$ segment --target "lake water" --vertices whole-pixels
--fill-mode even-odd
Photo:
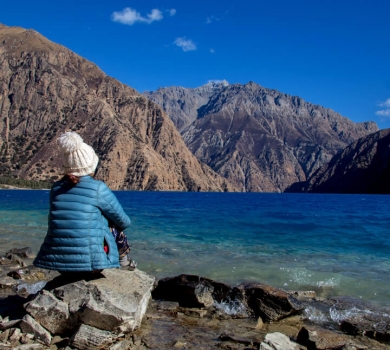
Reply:
[[[372,195],[273,194],[255,193],[203,193],[119,191],[115,194],[132,220],[132,225],[126,232],[132,245],[131,255],[138,263],[138,268],[158,278],[177,275],[182,273],[199,275],[232,285],[248,281],[256,281],[289,290],[313,290],[321,297],[348,295],[383,306],[390,307],[390,196]],[[49,190],[0,190],[0,254],[12,248],[30,246],[36,254],[46,234]]]

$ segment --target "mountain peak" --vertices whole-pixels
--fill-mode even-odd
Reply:
[[[36,31],[31,29],[25,29],[21,27],[9,26],[4,25],[0,24],[0,52],[4,51],[16,53],[27,52],[39,51],[50,52],[55,51],[55,52],[67,50],[62,46],[54,43],[49,40]]]
[[[207,83],[199,87],[194,89],[195,92],[212,92],[215,90],[216,90],[229,86],[229,84],[227,80],[209,80]]]

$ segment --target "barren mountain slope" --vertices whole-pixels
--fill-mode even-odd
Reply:
[[[79,132],[87,143],[91,144],[96,150],[100,158],[98,178],[103,179],[112,189],[207,191],[219,191],[234,190],[232,186],[208,167],[197,160],[186,147],[174,125],[161,108],[133,89],[104,74],[97,66],[67,49],[48,40],[33,30],[26,30],[22,28],[0,26],[0,175],[8,175],[29,179],[54,180],[60,176],[60,167],[56,139],[63,132],[70,129]]]
[[[289,191],[294,192],[341,193],[359,193],[382,194],[390,194],[390,129],[384,129],[359,139],[334,156],[331,161],[319,169],[304,183],[299,183],[292,185]]]
[[[200,99],[194,102],[197,91],[203,91],[202,87],[197,89],[169,88],[160,89],[153,93],[148,93],[149,97],[164,107],[177,126],[181,116],[176,110],[178,106],[186,106],[185,96],[190,94],[192,98],[191,105],[197,105],[196,116],[183,109],[185,115],[194,121],[180,132],[188,147],[198,158],[244,191],[279,192],[298,181],[303,181],[321,166],[326,163],[339,151],[355,140],[378,130],[375,122],[356,123],[329,109],[306,102],[300,98],[262,87],[251,82],[245,85],[237,84],[215,86],[206,104]],[[181,103],[177,102],[179,95]]]

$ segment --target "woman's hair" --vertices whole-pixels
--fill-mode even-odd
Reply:
[[[79,182],[79,177],[71,174],[66,174],[63,179],[68,181],[70,184],[75,185]]]
[[[64,174],[63,180],[65,180],[67,181],[73,186],[79,183],[80,177],[81,176],[76,176],[72,174],[66,174],[65,176]],[[96,170],[94,174],[89,174],[89,176],[94,177],[96,173]]]

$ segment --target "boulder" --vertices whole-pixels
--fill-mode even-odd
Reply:
[[[232,287],[209,279],[194,275],[187,275],[183,274],[178,276],[166,278],[158,281],[158,284],[152,293],[154,299],[163,300],[176,301],[183,307],[208,307],[213,306],[227,314],[236,317],[260,316],[265,321],[276,321],[298,312],[304,308],[302,304],[289,293],[269,286],[257,283],[250,283],[242,284],[237,287]]]
[[[53,334],[62,334],[78,327],[83,324],[89,326],[108,331],[132,331],[140,325],[149,301],[154,283],[154,278],[139,270],[132,271],[115,269],[108,269],[90,279],[74,280],[69,283],[67,276],[60,276],[46,285],[45,289],[40,292],[29,302],[25,304],[25,310],[31,315],[43,326]]]
[[[256,316],[260,316],[265,321],[276,321],[301,311],[304,307],[301,303],[290,294],[282,290],[266,285],[258,283],[245,283],[238,286],[239,288],[243,289],[248,307],[251,309]]]
[[[183,274],[178,276],[161,279],[152,293],[153,298],[159,300],[165,300],[178,302],[183,307],[193,307],[197,308],[202,307],[209,307],[215,305],[215,304],[228,303],[235,301],[243,301],[243,296],[242,291],[237,288],[202,277],[194,275],[189,275]]]
[[[208,279],[193,275],[187,275],[183,274],[178,276],[165,278],[158,281],[157,287],[153,290],[152,295],[154,299],[160,300],[177,301],[181,307],[210,307],[213,303],[213,291],[214,293],[213,281]]]

